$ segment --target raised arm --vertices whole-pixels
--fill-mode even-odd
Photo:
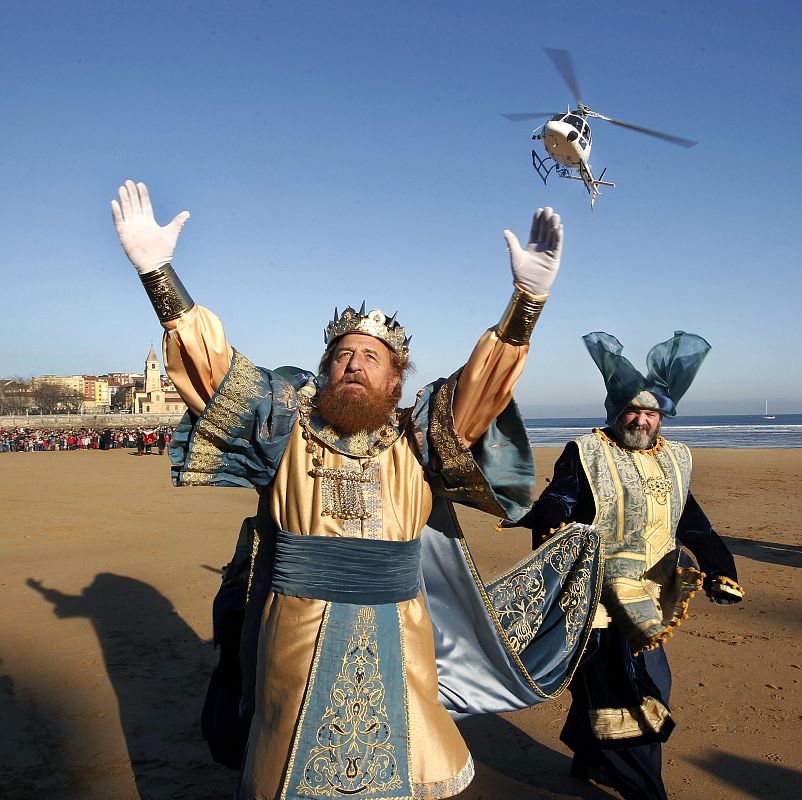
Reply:
[[[171,262],[179,234],[190,215],[187,211],[180,212],[167,226],[161,227],[155,220],[146,184],[128,180],[118,191],[118,198],[111,203],[113,219],[124,251],[136,269],[165,331],[163,350],[165,368],[178,391],[193,413],[200,414],[227,372],[232,353],[219,318],[207,309],[195,304],[172,268]]]
[[[483,334],[473,351],[460,376],[454,399],[453,412],[456,431],[465,445],[470,446],[484,434],[492,422],[509,405],[514,387],[524,367],[532,331],[547,298],[560,264],[563,230],[559,215],[550,208],[542,208],[535,213],[527,247],[522,249],[516,236],[509,230],[504,231],[510,256],[514,285],[513,296],[498,325]]]

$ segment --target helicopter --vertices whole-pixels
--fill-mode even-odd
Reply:
[[[592,134],[588,119],[597,119],[609,122],[614,125],[661,139],[686,148],[693,147],[697,142],[618,120],[596,112],[583,103],[571,55],[567,50],[543,48],[573,94],[576,102],[576,107],[565,112],[548,112],[502,113],[503,117],[513,122],[538,119],[545,117],[550,118],[532,132],[532,139],[543,143],[544,155],[540,155],[536,149],[532,149],[532,164],[545,185],[550,174],[554,171],[559,177],[582,181],[590,196],[592,209],[602,186],[615,187],[614,183],[604,180],[606,166],[598,178],[594,177],[589,160],[592,144]]]

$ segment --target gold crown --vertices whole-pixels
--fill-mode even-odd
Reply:
[[[411,337],[406,337],[405,330],[396,320],[396,313],[390,319],[378,308],[366,313],[364,300],[358,312],[350,306],[346,307],[340,316],[336,307],[334,311],[334,318],[328,324],[324,332],[324,341],[327,347],[333,343],[337,338],[350,333],[355,333],[369,335],[382,341],[403,360],[407,360]]]

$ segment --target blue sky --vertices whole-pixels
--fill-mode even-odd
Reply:
[[[173,263],[196,300],[221,315],[232,344],[264,366],[317,364],[324,327],[335,305],[366,303],[395,311],[412,336],[419,385],[461,366],[481,332],[497,321],[511,292],[509,268],[501,231],[508,226],[525,238],[534,208],[552,204],[567,226],[563,268],[534,336],[532,354],[516,393],[526,416],[580,416],[600,412],[604,387],[579,338],[592,329],[614,333],[638,368],[650,346],[680,329],[702,334],[714,347],[679,411],[683,413],[759,413],[766,397],[775,413],[802,412],[800,202],[802,106],[799,102],[801,9],[793,2],[665,3],[407,2],[137,2],[7,3],[0,7],[0,144],[0,245],[4,288],[0,376],[139,370],[161,330],[116,239],[108,205],[125,178],[147,181],[162,225],[185,207],[191,212]],[[604,192],[592,213],[581,183],[555,180],[544,188],[530,166],[530,124],[510,124],[499,112],[562,109],[572,100],[542,47],[571,49],[586,103],[604,114],[700,141],[690,151],[596,122],[591,163],[619,185]]]

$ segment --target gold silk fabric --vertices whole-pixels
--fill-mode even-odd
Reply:
[[[226,375],[232,355],[232,351],[226,339],[221,320],[206,308],[195,305],[188,313],[176,320],[164,323],[165,333],[163,339],[163,358],[166,371],[193,415],[199,416]]]
[[[408,436],[404,435],[370,459],[341,452],[296,420],[274,481],[266,490],[271,516],[280,529],[299,535],[333,536],[404,541],[418,537],[432,509],[432,494]],[[295,752],[297,723],[304,715],[307,689],[318,652],[318,641],[328,603],[321,600],[271,594],[264,607],[258,646],[256,708],[250,732],[240,797],[249,798],[293,797],[294,787],[283,785],[286,765],[307,754]],[[467,748],[452,719],[439,701],[432,624],[421,593],[414,599],[397,604],[401,629],[403,672],[406,687],[410,769],[414,798],[445,798],[460,793],[473,778],[473,765]],[[466,445],[471,445],[510,402],[515,382],[523,369],[527,348],[502,343],[493,331],[484,333],[459,379],[453,406],[456,433]],[[225,375],[232,355],[218,317],[197,305],[181,319],[165,325],[164,354],[167,371],[193,413],[200,414]],[[363,471],[370,479],[363,490],[369,516],[364,519],[338,519],[326,512],[325,480],[309,477],[314,470]]]
[[[327,602],[273,594],[266,606],[260,634],[255,712],[250,734],[243,783],[244,797],[273,798],[280,787],[286,756],[301,758],[306,754],[293,752],[293,736],[298,718],[304,711],[303,700],[316,650],[316,644]],[[307,452],[300,424],[296,424],[270,492],[270,510],[280,528],[302,535],[353,536],[402,541],[417,537],[431,510],[431,493],[407,438],[401,437],[376,459],[378,472],[377,493],[368,503],[373,515],[366,520],[342,520],[322,515],[321,481],[309,480],[313,454]],[[449,796],[436,793],[463,771],[471,757],[451,718],[439,702],[432,627],[421,593],[416,598],[398,604],[402,633],[408,704],[411,774],[419,796]],[[324,467],[339,469],[352,458],[319,446],[315,454],[322,454]],[[429,795],[421,793],[429,785]]]

